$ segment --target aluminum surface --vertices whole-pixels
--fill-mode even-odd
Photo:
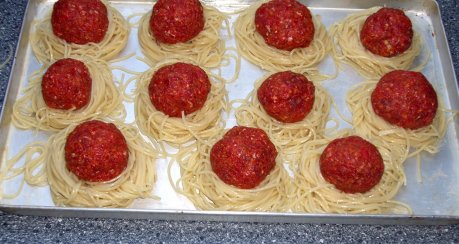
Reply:
[[[166,169],[167,165],[166,159],[158,161],[158,181],[153,194],[161,196],[161,202],[150,200],[138,200],[129,209],[94,209],[54,207],[48,187],[31,187],[26,185],[18,198],[11,200],[0,200],[0,208],[5,211],[22,214],[63,216],[134,218],[149,218],[191,220],[250,221],[287,222],[295,222],[366,223],[394,224],[407,223],[428,224],[459,223],[459,194],[457,190],[459,185],[459,148],[458,137],[459,123],[457,118],[449,127],[439,153],[432,155],[422,154],[422,182],[419,182],[416,162],[412,158],[405,163],[405,169],[407,176],[407,184],[400,191],[396,199],[409,204],[414,210],[414,216],[366,215],[309,214],[244,212],[229,212],[197,211],[188,199],[174,192],[167,179]],[[373,1],[356,0],[336,1],[332,0],[320,1],[302,1],[310,7],[313,15],[320,15],[324,24],[328,27],[333,23],[358,10],[383,5],[405,9],[412,20],[415,30],[421,34],[425,42],[424,55],[430,50],[431,58],[423,72],[436,88],[439,96],[444,102],[447,108],[459,109],[459,100],[457,83],[438,7],[433,0],[407,1]],[[52,6],[53,1],[30,0],[26,13],[15,62],[10,78],[9,87],[4,105],[0,127],[0,156],[2,163],[30,143],[38,140],[45,141],[51,133],[17,130],[11,123],[11,111],[15,100],[21,96],[20,91],[27,83],[31,73],[40,68],[32,53],[29,43],[33,20],[40,19]],[[348,66],[336,79],[323,82],[324,87],[333,95],[340,110],[349,118],[350,114],[344,102],[345,94],[349,87],[361,81],[361,77]],[[241,71],[238,82],[226,85],[231,99],[244,98],[253,87],[253,82],[267,73],[243,59],[241,66]],[[145,13],[151,9],[151,1],[110,1],[125,17],[137,13]],[[231,12],[239,10],[257,1],[249,0],[208,0],[203,2],[217,7],[224,12]],[[137,56],[143,56],[137,41],[137,29],[132,29],[126,49],[122,52],[121,56],[135,52]],[[148,67],[137,59],[131,58],[117,64],[136,71],[145,71]],[[2,186],[10,193],[17,189],[23,177],[18,177],[14,180],[5,182]],[[334,70],[333,62],[329,56],[320,66],[322,72],[331,74]],[[129,114],[125,122],[134,121],[132,104],[125,104]],[[224,69],[224,77],[230,77],[233,66]],[[230,117],[227,122],[227,128],[235,125],[234,117]],[[226,38],[227,46],[235,46],[235,40]],[[122,72],[114,71],[115,77],[119,78]],[[337,114],[332,110],[330,116],[338,118]],[[341,127],[350,127],[343,122]],[[175,167],[175,177],[179,170]]]

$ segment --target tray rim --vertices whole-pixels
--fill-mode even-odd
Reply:
[[[314,213],[302,213],[254,212],[230,211],[174,210],[133,209],[101,208],[92,208],[58,207],[40,206],[36,207],[24,206],[4,206],[0,205],[0,210],[13,214],[41,216],[62,217],[97,218],[138,219],[171,220],[178,221],[202,221],[243,222],[274,223],[317,223],[340,224],[367,224],[390,225],[440,225],[459,224],[459,219],[457,216],[445,215],[415,215],[361,214],[336,214]]]

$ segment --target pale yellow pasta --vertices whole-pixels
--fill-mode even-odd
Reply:
[[[150,25],[151,11],[143,15],[139,23],[138,37],[143,54],[149,59],[155,63],[167,58],[176,58],[184,56],[201,66],[209,68],[214,68],[219,67],[224,57],[226,50],[224,41],[220,36],[220,30],[222,26],[222,22],[225,21],[228,29],[229,27],[228,17],[213,7],[203,5],[204,9],[204,16],[205,20],[204,29],[195,37],[189,41],[184,43],[168,44],[156,41],[150,29]]]
[[[72,43],[68,43],[54,35],[51,24],[51,13],[48,13],[44,19],[40,20],[31,36],[31,46],[34,53],[39,62],[44,64],[48,64],[64,57],[75,55],[97,58],[107,61],[115,57],[123,50],[127,43],[130,29],[127,22],[119,12],[104,0],[101,1],[106,5],[109,24],[107,31],[103,40],[98,43],[78,44]]]
[[[297,156],[298,164],[294,171],[294,193],[289,196],[292,212],[327,213],[377,214],[381,213],[404,214],[408,214],[412,212],[411,208],[407,205],[398,201],[392,200],[398,192],[400,188],[405,182],[405,175],[401,163],[406,158],[404,148],[392,148],[379,141],[371,141],[377,148],[381,154],[384,161],[384,172],[380,182],[373,188],[367,192],[352,194],[342,192],[326,181],[321,174],[319,160],[323,150],[333,139],[352,135],[354,132],[345,130],[340,132],[333,138],[325,138],[308,142],[304,146],[302,152]]]
[[[272,73],[260,79],[255,83],[254,90],[250,93],[246,99],[234,102],[243,103],[236,110],[235,116],[239,125],[261,128],[267,133],[270,138],[282,151],[285,156],[287,161],[291,161],[291,157],[301,152],[303,144],[308,141],[317,139],[322,137],[325,132],[325,126],[327,122],[332,99],[326,90],[319,84],[315,84],[315,98],[313,107],[309,114],[301,121],[293,123],[283,123],[273,118],[265,112],[257,97],[257,90],[261,85]]]
[[[373,139],[380,139],[394,147],[401,147],[406,149],[407,157],[411,157],[416,155],[423,151],[426,151],[432,154],[438,152],[439,145],[446,132],[447,127],[446,116],[443,110],[439,108],[431,125],[421,128],[415,130],[405,129],[401,127],[390,124],[376,114],[373,110],[371,102],[371,94],[375,88],[378,80],[371,80],[360,83],[348,92],[346,99],[349,108],[352,114],[352,123],[356,131],[368,138]],[[415,149],[408,154],[410,148]],[[439,101],[440,107],[443,102]]]
[[[320,75],[317,66],[326,56],[330,52],[332,44],[329,36],[325,27],[320,21],[320,17],[314,15],[313,20],[315,29],[314,38],[310,45],[305,48],[297,48],[290,51],[280,50],[266,44],[262,36],[256,31],[255,24],[255,12],[265,0],[252,5],[241,13],[236,21],[234,26],[236,37],[238,52],[245,58],[252,63],[268,71],[280,71],[289,70],[294,72],[312,75]]]
[[[208,143],[199,142],[195,145],[181,148],[173,160],[169,165],[168,173],[170,182],[176,191],[186,196],[198,209],[205,210],[219,210],[284,212],[289,210],[289,206],[287,202],[287,196],[292,187],[291,180],[281,161],[277,159],[276,165],[269,175],[256,187],[252,189],[241,189],[224,183],[212,170],[210,162],[210,152],[213,144],[222,137],[222,133],[216,137],[211,138]],[[171,175],[171,167],[175,161],[180,167],[181,175],[179,181],[173,182]]]
[[[171,117],[156,109],[151,102],[148,91],[148,87],[153,75],[160,67],[179,62],[194,63],[184,58],[180,60],[174,59],[168,59],[159,63],[154,67],[141,74],[137,79],[135,95],[135,116],[136,122],[143,133],[155,141],[162,142],[167,142],[171,145],[177,147],[182,144],[196,140],[205,140],[217,134],[222,131],[225,125],[223,117],[223,112],[228,111],[228,103],[227,92],[225,88],[226,81],[221,77],[205,70],[211,82],[211,90],[203,107],[197,111],[187,115],[183,114],[181,118]]]
[[[360,32],[365,21],[370,15],[378,11],[382,7],[373,7],[350,15],[343,20],[333,24],[330,28],[330,34],[334,43],[332,51],[334,60],[338,65],[341,63],[347,63],[359,72],[363,76],[369,78],[375,78],[380,77],[392,70],[406,70],[410,69],[416,71],[420,71],[424,67],[428,60],[428,58],[417,67],[412,67],[413,62],[417,56],[421,53],[422,47],[422,43],[420,35],[415,32],[413,38],[410,48],[401,54],[393,57],[383,57],[372,53],[363,46],[360,40]]]
[[[30,145],[25,148],[16,156],[7,161],[6,168],[3,169],[4,175],[0,174],[0,181],[10,179],[24,172],[24,181],[33,186],[44,186],[49,185],[53,201],[56,206],[89,207],[127,207],[137,198],[158,198],[152,195],[152,191],[156,180],[156,160],[158,157],[158,151],[145,141],[135,126],[127,125],[117,121],[105,121],[114,123],[124,136],[126,140],[129,152],[129,158],[127,167],[120,176],[108,182],[94,183],[83,181],[67,169],[65,158],[65,146],[68,134],[73,131],[77,124],[73,124],[50,137],[47,143],[35,143]],[[25,162],[23,166],[18,168],[12,167],[20,161],[18,160],[25,155]],[[20,194],[21,188],[16,194],[9,196],[2,196],[5,198],[15,198]],[[39,156],[32,159],[32,154],[39,153]]]
[[[16,101],[13,107],[12,121],[15,126],[22,129],[35,129],[49,131],[58,131],[65,128],[71,124],[87,120],[92,118],[109,116],[115,118],[124,119],[126,115],[125,109],[122,103],[123,98],[114,82],[112,73],[107,62],[87,57],[74,56],[70,57],[82,61],[88,69],[92,80],[92,86],[91,97],[89,103],[81,109],[75,110],[64,110],[49,108],[43,99],[41,87],[42,78],[49,66],[44,66],[31,75],[28,85],[24,88],[22,96]]]

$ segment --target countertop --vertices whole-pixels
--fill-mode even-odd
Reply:
[[[317,242],[321,243],[338,242],[350,242],[371,243],[375,242],[444,243],[459,243],[459,225],[431,226],[399,226],[365,225],[309,224],[245,223],[193,221],[130,220],[118,219],[97,219],[20,216],[0,212],[0,243],[11,242],[137,242],[262,242],[268,243],[283,242]],[[8,57],[11,47],[15,48],[18,38],[27,1],[23,0],[0,0],[0,64]],[[452,55],[456,74],[459,74],[459,18],[457,14],[459,10],[459,0],[438,0]],[[11,59],[0,71],[0,106],[3,102],[12,63]]]

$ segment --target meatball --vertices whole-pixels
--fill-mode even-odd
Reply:
[[[336,139],[329,143],[323,152],[320,158],[320,170],[322,175],[326,181],[332,184],[338,189],[346,193],[363,193],[368,191],[378,184],[382,177],[384,170],[384,164],[380,153],[374,145],[358,136],[351,136],[343,138]]]
[[[153,76],[149,85],[149,93],[151,102],[156,109],[172,117],[181,117],[182,111],[186,114],[192,113],[202,108],[206,100],[211,88],[210,82],[206,72],[197,66],[185,63],[175,63],[175,64],[164,66],[157,70]]]
[[[227,184],[243,189],[249,189],[254,188],[260,184],[270,173],[276,164],[275,160],[277,156],[277,151],[274,145],[269,139],[267,135],[263,130],[256,128],[252,128],[240,126],[236,126],[229,130],[222,139],[217,142],[212,148],[210,154],[210,160],[212,169],[219,178]]]
[[[201,4],[198,0],[158,0],[154,6],[150,20],[150,28],[156,40],[163,43],[172,44],[186,42],[198,35],[204,29],[204,19],[203,8]]]
[[[308,8],[295,0],[273,0],[263,4],[257,9],[255,16],[255,26],[257,31],[264,39],[267,44],[278,49],[290,51],[296,48],[303,48],[309,46],[313,39],[315,30],[311,14]]]
[[[90,100],[92,85],[92,80],[86,65],[81,61],[69,58],[65,58],[57,61],[50,66],[43,76],[41,85],[43,98],[46,105],[51,108],[64,110],[79,109],[87,105]]]
[[[52,30],[56,36],[70,43],[85,44],[92,42],[97,43],[101,42],[104,38],[108,28],[109,22],[107,15],[107,7],[99,0],[59,0],[54,5],[51,18]]]
[[[117,177],[126,169],[129,157],[127,144],[123,135],[114,124],[94,120],[85,122],[79,125],[68,135],[65,146],[65,154],[66,166],[69,171],[76,175],[79,179],[90,182],[102,182],[109,181]]]
[[[374,54],[385,57],[393,57],[406,51],[411,46],[413,35],[412,24],[409,18],[406,16],[402,10],[390,8],[382,8],[367,18],[360,33],[360,38],[364,47]]]
[[[307,79],[304,75],[288,71],[276,73],[267,78],[259,88],[257,92],[258,99],[266,112],[272,117],[279,121],[287,123],[297,122],[303,120],[309,113],[313,107],[315,96],[315,87],[313,83]]]
[[[389,123],[407,129],[418,129],[430,125],[435,117],[438,106],[437,94],[431,85],[422,73],[410,71],[397,70],[388,73],[381,78],[371,95],[371,103],[375,113]]]

